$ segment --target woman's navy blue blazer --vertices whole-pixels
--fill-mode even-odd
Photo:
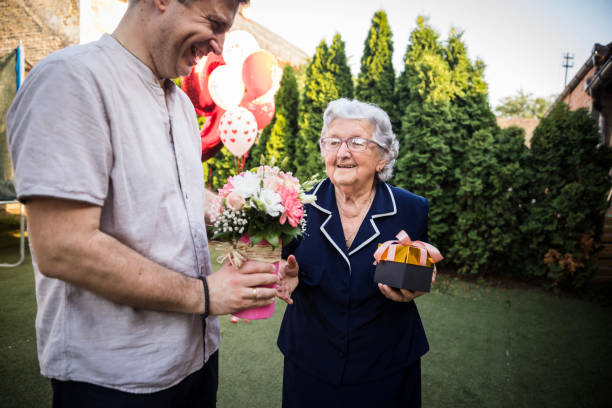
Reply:
[[[347,249],[335,198],[334,185],[326,178],[313,191],[317,198],[315,203],[307,206],[307,225],[304,237],[294,240],[283,248],[283,259],[294,253],[299,264],[299,283],[292,295],[295,304],[287,306],[278,337],[278,345],[283,354],[302,369],[327,382],[334,384],[359,384],[381,379],[411,365],[427,352],[429,347],[416,305],[413,301],[405,303],[391,301],[382,295],[373,279],[375,270],[373,254],[381,242],[394,239],[399,230],[405,230],[413,240],[427,241],[428,201],[422,197],[382,182],[377,183],[376,195],[351,247]]]

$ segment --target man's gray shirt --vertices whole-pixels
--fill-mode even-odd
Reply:
[[[71,47],[53,54],[34,66],[20,90],[7,116],[8,137],[15,173],[15,184],[19,200],[24,201],[33,196],[44,196],[86,202],[101,207],[100,229],[151,260],[190,277],[211,273],[204,219],[204,186],[201,162],[201,143],[193,105],[182,91],[168,80],[165,93],[151,70],[110,36],[104,35],[98,42]],[[81,381],[134,393],[154,392],[172,386],[199,368],[219,346],[219,327],[217,317],[210,317],[207,322],[206,350],[203,354],[201,316],[144,310],[116,304],[90,292],[59,280],[43,276],[33,259],[38,307],[36,325],[39,360],[42,374],[55,379]]]

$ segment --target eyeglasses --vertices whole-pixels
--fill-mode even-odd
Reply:
[[[348,149],[353,152],[360,152],[365,151],[368,147],[371,142],[382,148],[387,150],[377,142],[373,140],[367,139],[360,137],[352,137],[344,140],[336,137],[325,137],[320,139],[320,145],[322,150],[333,151],[339,150],[339,149],[343,143],[346,143]]]

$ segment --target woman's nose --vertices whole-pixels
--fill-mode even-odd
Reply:
[[[350,156],[350,150],[348,147],[348,143],[345,141],[344,140],[338,149],[338,155],[346,156]]]

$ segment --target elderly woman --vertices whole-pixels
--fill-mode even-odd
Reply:
[[[427,240],[428,200],[386,183],[391,176],[399,145],[393,133],[388,115],[377,106],[353,100],[340,99],[330,103],[325,112],[320,144],[328,178],[317,185],[313,192],[317,198],[316,203],[309,205],[306,232],[302,239],[292,241],[283,250],[283,258],[299,265],[299,279],[286,276],[283,284],[287,285],[293,301],[287,306],[277,343],[284,356],[283,407],[420,407],[420,359],[428,350],[428,344],[414,299],[423,293],[395,289],[374,282],[373,254],[378,243],[393,239],[402,228],[415,240]]]

